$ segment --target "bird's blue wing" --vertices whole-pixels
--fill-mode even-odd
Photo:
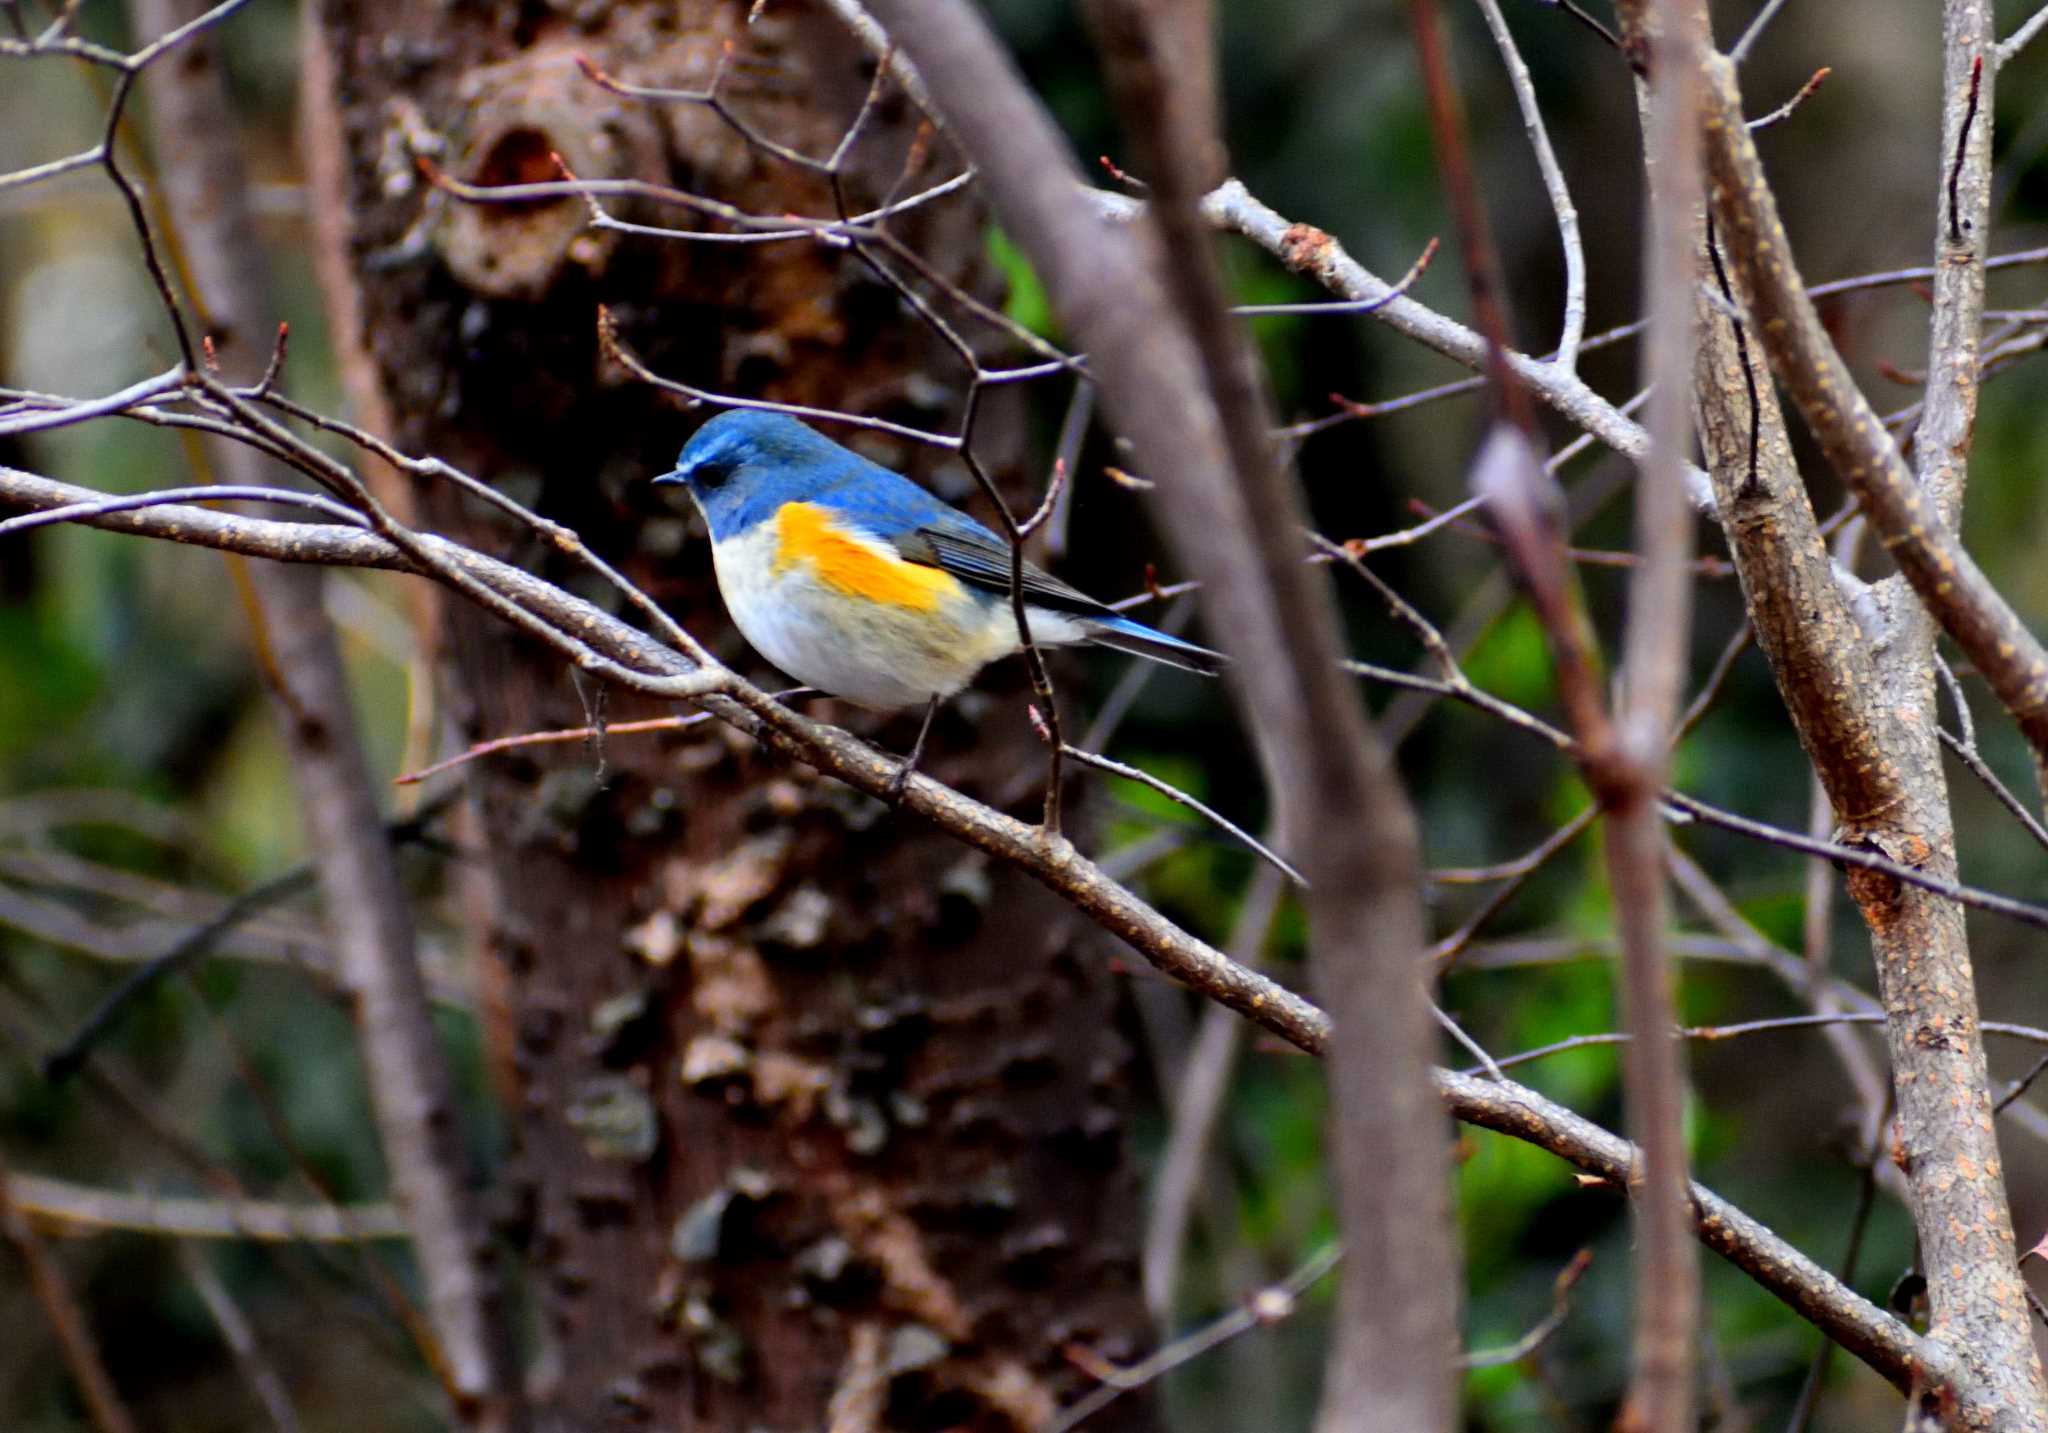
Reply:
[[[877,539],[889,543],[905,560],[945,571],[972,588],[1006,600],[1011,590],[1013,550],[1005,539],[896,474],[857,459],[868,471],[850,475],[846,487],[834,489],[830,502],[837,514]],[[1021,592],[1030,605],[1078,617],[1090,641],[1203,674],[1216,675],[1228,661],[1221,655],[1135,622],[1027,561],[1021,571]]]
[[[1216,675],[1228,662],[1222,655],[1133,621],[1027,562],[1022,571],[1021,589],[1028,604],[1077,617],[1089,641],[1206,675]],[[960,518],[954,523],[920,528],[896,545],[909,560],[940,567],[962,581],[1006,598],[1011,590],[1011,545],[971,520]]]
[[[877,539],[890,543],[905,560],[943,570],[974,588],[1006,597],[1010,591],[1012,560],[1010,544],[991,530],[896,473],[856,458],[861,470],[848,472],[844,481],[834,485],[827,500],[835,514]],[[1022,579],[1023,595],[1034,605],[1091,617],[1111,617],[1115,614],[1102,603],[1026,561]]]
[[[907,559],[942,569],[971,586],[1007,597],[1011,590],[1013,559],[1011,544],[978,523],[950,511],[946,517],[913,530],[895,540],[898,551]],[[1112,609],[1027,561],[1023,564],[1020,584],[1025,599],[1033,605],[1092,618],[1114,617]]]

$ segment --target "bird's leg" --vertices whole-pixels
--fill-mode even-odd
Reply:
[[[910,776],[917,770],[942,699],[937,694],[929,700],[920,730],[913,747],[887,788],[886,799],[892,805],[900,802]]]

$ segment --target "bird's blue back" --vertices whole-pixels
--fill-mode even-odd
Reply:
[[[886,542],[923,527],[994,539],[987,529],[902,476],[839,445],[786,414],[738,408],[716,416],[691,436],[678,460],[679,472],[724,470],[726,480],[714,486],[693,475],[687,479],[698,493],[715,541],[723,541],[773,517],[786,503],[807,501],[829,509],[849,523]]]

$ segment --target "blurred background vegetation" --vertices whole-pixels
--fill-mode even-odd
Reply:
[[[318,938],[303,901],[276,907],[129,1012],[92,1078],[53,1086],[38,1064],[140,955],[164,949],[223,898],[289,871],[302,857],[289,784],[227,560],[198,550],[60,528],[0,543],[0,1144],[8,1168],[124,1190],[191,1193],[208,1185],[147,1120],[161,1121],[255,1194],[375,1202],[384,1192],[348,1022],[326,986],[294,963]],[[1378,273],[1398,274],[1447,227],[1401,5],[1221,0],[1221,52],[1234,172],[1281,214],[1329,230]],[[1823,64],[1832,78],[1763,144],[1809,281],[1927,262],[1936,219],[1938,16],[1909,0],[1788,5],[1744,74],[1753,108],[1778,104]],[[1508,1344],[1550,1309],[1552,1280],[1582,1247],[1595,1256],[1563,1328],[1535,1357],[1470,1376],[1469,1426],[1493,1430],[1604,1426],[1626,1378],[1628,1230],[1624,1204],[1528,1145],[1468,1131],[1458,1174],[1471,1345]],[[112,190],[94,172],[0,196],[0,383],[77,394],[107,392],[165,366],[172,353]],[[193,1252],[251,1323],[309,1429],[438,1427],[434,1389],[390,1317],[386,1285],[411,1279],[397,1246],[208,1243]],[[1796,1030],[1692,1047],[1697,1174],[1826,1265],[1841,1259],[1857,1194],[1851,1094],[1819,1034]],[[1240,1065],[1174,1321],[1191,1327],[1286,1273],[1329,1236],[1318,1068],[1260,1043]],[[199,1430],[262,1425],[189,1258],[162,1239],[119,1232],[53,1241],[125,1395],[149,1429]],[[1572,844],[1494,918],[1440,1000],[1495,1055],[1618,1025],[1603,942],[1611,927],[1595,837]],[[1583,217],[1594,333],[1635,317],[1642,206],[1633,93],[1613,56],[1546,4],[1508,3]],[[1439,705],[1415,722],[1399,753],[1434,868],[1489,865],[1530,849],[1587,802],[1569,765],[1495,721]],[[1321,531],[1338,540],[1390,531],[1460,499],[1480,414],[1470,397],[1322,430],[1301,444],[1298,469]],[[258,0],[224,31],[293,342],[292,391],[314,407],[340,412],[305,244],[293,132],[296,6]],[[2048,625],[2048,364],[2021,365],[1986,388],[1968,504],[1969,545],[2037,628]],[[1497,58],[1472,7],[1445,0],[1489,208],[1505,255],[1519,345],[1541,352],[1554,340],[1563,287],[1555,228]],[[1808,822],[1806,768],[1762,661],[1750,650],[1678,759],[1683,789],[1781,827]],[[1173,1428],[1306,1428],[1319,1375],[1324,1288],[1287,1323],[1253,1332],[1166,1381]],[[1256,319],[1283,415],[1326,418],[1333,395],[1379,401],[1463,374],[1361,317]],[[1706,1289],[1723,1427],[1782,1427],[1819,1339],[1740,1275],[1709,1259]],[[1113,749],[1257,826],[1255,771],[1213,690],[1162,678],[1120,729]],[[358,573],[329,584],[377,771],[400,770],[414,662],[396,579]],[[2003,71],[1995,116],[2001,190],[1992,253],[2048,242],[2048,41]],[[1086,157],[1120,149],[1074,7],[1048,0],[995,0],[990,9]],[[0,61],[0,172],[85,147],[97,132],[104,91],[65,63]],[[0,1258],[0,1428],[57,1431],[83,1419],[17,1261]],[[140,425],[98,424],[0,454],[55,477],[115,492],[188,482],[178,440]],[[1678,839],[1773,942],[1801,949],[1807,871],[1783,851],[1689,830]],[[1103,479],[1100,439],[1080,471],[1066,576],[1109,597],[1143,585],[1135,500]],[[1197,831],[1135,878],[1151,899],[1211,940],[1229,932],[1252,869],[1241,851]],[[1409,599],[1447,627],[1500,582],[1495,550],[1472,530],[1451,530],[1374,562]],[[1883,409],[1915,396],[1878,372],[1924,362],[1924,304],[1908,287],[1833,302],[1829,321]],[[2022,896],[2048,894],[2042,859],[1979,786],[1952,767],[1965,879]],[[1986,1017],[2048,1026],[2041,933],[1971,917]],[[1512,604],[1478,636],[1467,669],[1479,685],[1545,713],[1549,666],[1534,622]],[[1799,1010],[1780,982],[1752,967],[1698,959],[1684,969],[1684,1018],[1719,1024]],[[1621,1121],[1615,1050],[1588,1047],[1523,1067],[1528,1083],[1612,1128]],[[1138,1160],[1151,1169],[1175,1062],[1197,1011],[1137,972],[1155,1056]],[[2048,1225],[2048,1145],[2012,1124],[2001,1131],[2021,1243]],[[1136,787],[1109,786],[1094,801],[1097,850],[1134,845],[1184,816]],[[1565,475],[1589,499],[1584,546],[1627,546],[1620,464],[1596,451]],[[1840,1356],[1814,1427],[1855,1430],[1896,1418],[1893,1394]],[[1910,1221],[1880,1197],[1855,1283],[1880,1303],[1913,1262]],[[411,854],[430,960],[460,960],[444,858]],[[1356,584],[1343,589],[1357,656],[1405,667],[1419,654]],[[1692,671],[1697,684],[1741,621],[1732,578],[1703,580]],[[451,1004],[442,1027],[470,1080],[468,1122],[488,1160],[496,1127],[467,1015]],[[1262,255],[1234,248],[1230,267],[1247,303],[1321,298]],[[1587,355],[1582,372],[1611,397],[1633,392],[1636,353],[1625,343]],[[1838,901],[1831,950],[1837,973],[1870,987],[1862,930]],[[1584,574],[1603,634],[1617,634],[1624,573],[1593,565]],[[2026,770],[2020,742],[1986,703],[1985,754],[2016,785]],[[1432,307],[1465,314],[1459,265],[1447,255],[1416,290]],[[1031,277],[993,233],[1019,317],[1049,323]],[[2040,307],[2043,270],[1994,276],[1993,308]],[[1436,886],[1436,933],[1454,930],[1485,892]],[[1267,958],[1298,981],[1299,928],[1283,918]],[[119,7],[88,0],[79,28],[119,44]],[[1093,710],[1121,670],[1099,662],[1069,692]],[[2037,1052],[1993,1042],[1993,1075],[2014,1078]],[[1715,6],[1724,40],[1755,7]],[[1549,960],[1511,965],[1516,943],[1540,939]],[[2001,3],[2002,33],[2035,7]]]

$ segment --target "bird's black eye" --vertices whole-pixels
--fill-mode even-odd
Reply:
[[[732,475],[734,466],[730,460],[713,457],[698,464],[691,471],[691,480],[700,490],[711,491],[722,487]]]

